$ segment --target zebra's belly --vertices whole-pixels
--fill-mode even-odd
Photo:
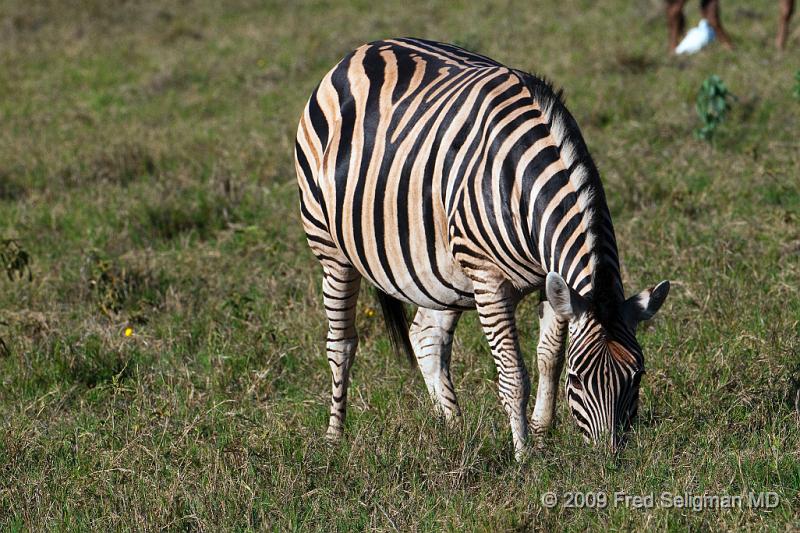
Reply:
[[[475,307],[472,282],[463,273],[452,258],[448,261],[439,263],[435,266],[423,261],[413,262],[413,276],[410,268],[407,274],[400,273],[390,280],[385,279],[374,271],[368,272],[364,269],[358,269],[361,273],[382,291],[404,302],[431,309],[469,309]],[[401,271],[402,267],[391,269]]]
[[[474,308],[473,285],[451,254],[449,247],[447,221],[443,207],[428,199],[422,202],[408,202],[421,208],[409,209],[406,202],[372,198],[367,195],[359,201],[346,201],[337,208],[336,193],[333,187],[327,191],[322,187],[325,204],[328,208],[328,228],[333,241],[357,271],[382,291],[402,301],[430,309]]]

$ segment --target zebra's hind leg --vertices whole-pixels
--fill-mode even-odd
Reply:
[[[452,310],[435,310],[419,308],[410,328],[409,334],[417,361],[436,410],[440,414],[449,422],[458,417],[460,412],[450,374],[450,362],[454,332],[461,312]]]
[[[332,372],[332,391],[330,415],[326,438],[333,441],[338,440],[343,432],[345,418],[350,369],[353,363],[358,343],[358,339],[355,326],[356,306],[361,280],[360,274],[349,265],[328,262],[330,264],[323,264],[324,275],[323,282],[323,294],[325,310],[329,324],[326,345],[327,358]]]
[[[527,406],[530,394],[530,382],[528,372],[520,352],[515,317],[516,306],[519,300],[519,295],[508,282],[491,275],[475,275],[473,279],[477,311],[485,334],[488,340],[498,372],[498,383],[500,399],[510,421],[515,452],[515,456],[519,461],[523,458],[528,448]]]
[[[547,300],[540,303],[539,342],[537,348],[537,362],[539,374],[538,384],[535,404],[531,422],[532,432],[539,440],[552,425],[554,418],[558,392],[559,380],[564,363],[564,355],[567,330],[567,322],[558,318]]]

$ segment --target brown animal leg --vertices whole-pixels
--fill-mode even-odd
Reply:
[[[686,0],[667,0],[666,9],[666,14],[668,30],[669,44],[669,52],[673,53],[678,44],[680,38],[684,32],[685,24],[685,18],[682,11],[685,4]]]
[[[779,50],[783,50],[784,49],[788,33],[789,22],[794,12],[794,0],[780,0],[780,12],[779,27],[776,39],[776,45]]]
[[[701,11],[702,15],[709,23],[714,30],[721,43],[728,49],[733,49],[733,44],[730,38],[722,26],[720,15],[720,8],[719,4],[720,0],[701,0]]]

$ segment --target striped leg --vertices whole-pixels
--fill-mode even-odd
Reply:
[[[498,373],[499,393],[503,407],[509,416],[516,458],[521,460],[527,449],[528,428],[526,411],[530,393],[530,382],[528,372],[520,352],[515,320],[515,311],[519,297],[507,283],[491,281],[479,276],[474,279],[477,311],[485,334],[489,342]]]
[[[434,403],[436,411],[449,421],[459,416],[460,412],[450,374],[450,361],[452,348],[453,336],[461,311],[435,310],[419,308],[410,329],[409,333],[419,367],[425,380],[428,391]]]
[[[538,436],[543,435],[552,425],[555,412],[559,381],[564,362],[564,354],[567,329],[567,322],[558,318],[555,314],[549,302],[544,301],[540,304],[539,317],[540,340],[537,349],[537,357],[539,376],[536,398],[531,424],[533,433]]]
[[[330,416],[326,437],[330,440],[337,440],[343,434],[350,369],[353,363],[358,341],[355,325],[356,306],[361,278],[357,271],[351,267],[337,263],[333,265],[324,265],[323,293],[325,309],[329,324],[326,347],[328,360],[332,373],[332,391]]]

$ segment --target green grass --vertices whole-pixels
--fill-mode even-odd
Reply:
[[[800,178],[800,105],[793,95],[800,58],[797,30],[783,56],[772,50],[775,2],[760,0],[748,8],[726,7],[726,21],[739,46],[734,54],[715,46],[693,58],[668,59],[661,2],[457,2],[345,3],[224,2],[70,2],[11,0],[0,5],[0,238],[15,238],[31,254],[33,281],[0,279],[0,334],[11,352],[0,359],[0,529],[347,529],[738,529],[788,530],[800,528]],[[674,289],[656,320],[639,331],[648,369],[638,421],[628,448],[615,459],[584,444],[562,403],[547,447],[521,466],[513,461],[510,430],[497,398],[493,364],[474,313],[466,314],[457,332],[453,368],[464,424],[448,431],[433,418],[421,377],[393,356],[368,289],[359,305],[360,352],[355,364],[346,439],[338,448],[323,443],[330,379],[323,348],[325,329],[318,266],[307,248],[299,221],[292,153],[297,118],[312,87],[341,56],[363,41],[404,34],[456,42],[519,68],[544,74],[562,87],[603,176],[618,236],[628,294],[669,278]],[[577,491],[737,494],[772,490],[781,497],[778,508],[698,511],[614,506],[599,510],[542,507],[542,493]],[[696,90],[710,74],[718,74],[738,99],[711,147],[694,139]],[[522,345],[535,380],[536,297],[520,307]]]

